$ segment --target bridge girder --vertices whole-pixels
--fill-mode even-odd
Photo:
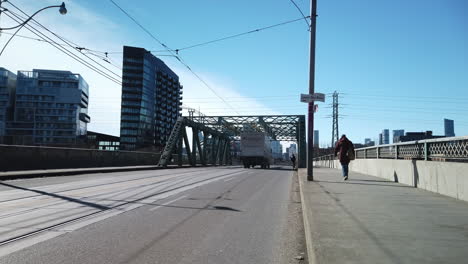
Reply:
[[[304,168],[306,165],[306,146],[305,123],[305,115],[261,115],[257,116],[195,116],[191,119],[195,122],[199,123],[223,133],[229,131],[231,139],[240,140],[240,134],[249,126],[256,124],[253,128],[259,131],[267,133],[270,136],[275,140],[288,141],[295,141],[298,143],[299,167]]]

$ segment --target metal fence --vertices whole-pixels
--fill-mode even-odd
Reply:
[[[356,155],[356,159],[414,159],[432,161],[468,162],[468,136],[462,137],[452,137],[415,141],[384,145],[375,146],[357,149],[355,151]],[[314,161],[330,160],[334,159],[334,155],[326,155],[314,159]]]

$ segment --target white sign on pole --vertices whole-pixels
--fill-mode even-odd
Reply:
[[[300,101],[306,103],[314,102],[315,101],[325,102],[325,94],[321,93],[315,93],[313,94],[301,94]]]

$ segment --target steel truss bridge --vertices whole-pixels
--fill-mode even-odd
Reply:
[[[240,134],[245,131],[259,131],[264,132],[270,136],[273,140],[286,141],[293,141],[297,143],[298,147],[298,166],[302,168],[306,168],[306,144],[305,115],[272,115],[250,116],[195,116],[191,115],[190,117],[180,117],[176,123],[165,147],[160,159],[159,166],[166,166],[173,163],[174,156],[178,157],[175,159],[180,167],[184,163],[183,150],[182,146],[185,145],[186,158],[188,163],[194,167],[198,164],[205,165],[225,165],[231,163],[230,148],[231,142],[235,140],[240,140]],[[192,132],[192,144],[191,147],[188,138],[187,128],[191,128]]]

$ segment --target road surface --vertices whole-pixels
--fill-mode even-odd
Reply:
[[[266,170],[231,167],[210,167],[93,174],[8,181],[0,182],[0,263],[202,263],[284,263],[285,259],[301,253],[300,245],[287,247],[289,241],[302,241],[299,218],[290,220],[291,190],[294,190],[293,171],[286,167]],[[293,259],[292,263],[301,263]]]

